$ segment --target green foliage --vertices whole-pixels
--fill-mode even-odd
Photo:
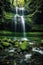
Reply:
[[[7,19],[12,19],[14,17],[14,13],[10,12],[5,12],[4,10],[4,17]]]
[[[0,57],[0,62],[2,62],[2,63],[7,63],[2,65],[6,65],[7,64],[8,65],[9,64],[9,65],[12,65],[13,62],[13,65],[22,65],[23,64],[23,60],[25,60],[26,61],[26,63],[29,61],[30,62],[29,60],[27,61],[27,60],[25,60],[25,58],[24,58],[25,56],[24,57],[25,53],[27,54],[28,53],[29,54],[29,51],[30,53],[33,53],[33,52],[30,52],[30,49],[32,50],[33,47],[37,47],[37,44],[40,47],[41,44],[43,44],[43,37],[41,37],[43,35],[43,32],[28,32],[28,33],[26,33],[26,36],[31,40],[32,40],[27,42],[27,41],[18,41],[16,40],[16,41],[13,39],[15,35],[15,33],[10,31],[7,31],[7,28],[5,27],[6,26],[6,22],[7,22],[7,25],[9,23],[9,19],[10,19],[10,21],[11,21],[12,18],[14,17],[15,13],[13,12],[13,7],[15,5],[14,0],[0,0],[0,4],[1,6],[0,6],[0,16],[1,16],[1,19],[0,19],[0,25],[2,25],[3,26],[4,25],[4,28],[3,29],[5,29],[6,28],[6,30],[0,30],[0,51],[1,53],[0,53],[0,56],[2,56]],[[28,21],[30,25],[33,22],[33,19],[35,19],[36,18],[36,15],[37,13],[41,13],[41,10],[40,10],[42,4],[41,3],[42,3],[42,0],[19,0],[19,2],[15,3],[18,4],[18,6],[24,6],[25,5],[25,7],[27,12],[26,13],[29,13],[25,16],[26,17],[26,22]],[[33,25],[33,24],[31,26],[32,27],[32,30],[39,30],[42,29],[43,27],[37,25]],[[32,61],[31,61],[32,63],[30,63],[34,65],[34,63],[36,63],[35,65],[38,65],[37,62],[39,62],[39,64],[41,65],[41,62],[40,61],[36,61],[35,59],[32,59]],[[18,40],[18,37],[21,37],[22,36],[22,33],[19,32],[16,32],[17,35],[16,35]],[[29,43],[36,43],[33,45]],[[3,59],[2,59],[2,61],[1,61],[1,57],[2,57]],[[10,57],[11,61],[9,60]],[[25,1],[25,4],[24,4],[24,1]],[[13,52],[12,50],[14,50]],[[3,58],[3,56],[5,57]],[[9,64],[10,62],[11,64]],[[19,64],[20,62],[21,64]],[[39,59],[36,59],[39,60]],[[7,51],[6,50],[7,49]],[[9,52],[9,51],[11,51]],[[7,55],[5,56],[5,55]],[[41,58],[42,59],[42,57]],[[7,58],[7,60],[6,59]],[[10,22],[11,23],[11,22]],[[32,47],[32,48],[31,47]],[[27,50],[27,51],[26,51]],[[28,52],[27,52],[28,51]],[[36,57],[35,57],[36,58]],[[38,58],[38,57],[37,58]],[[4,60],[4,61],[3,61]],[[34,61],[35,60],[35,61]],[[42,60],[41,61],[42,61]],[[34,61],[34,62],[33,61]]]
[[[41,43],[43,43],[43,39],[42,38]]]
[[[19,42],[17,40],[15,43],[16,48],[17,47],[19,46]]]
[[[18,7],[23,6],[24,6],[24,0],[15,0],[17,1],[14,0],[13,5],[16,6],[20,6]]]
[[[25,5],[26,3],[25,7],[28,13],[26,17],[26,21],[30,23],[32,23],[35,19],[36,21],[36,15],[37,13],[41,13],[42,12],[41,9],[42,4],[42,0],[25,0]]]
[[[7,46],[9,46],[11,44],[7,42],[2,42],[2,45]]]
[[[13,0],[0,0],[0,6],[1,4],[0,8],[0,12],[1,14],[0,15],[3,20],[8,19],[12,19],[13,15],[14,15],[12,11],[12,6],[13,8],[12,1]]]
[[[28,44],[25,40],[24,42],[21,42],[20,47],[22,50],[26,50],[28,46],[29,42]]]
[[[28,12],[30,12],[30,14],[32,13],[32,14],[35,14],[37,12],[41,11],[39,10],[42,4],[41,3],[42,3],[42,0],[28,0],[26,1],[26,5],[25,6]],[[35,13],[34,12],[35,12]]]

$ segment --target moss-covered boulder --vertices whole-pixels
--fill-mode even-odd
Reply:
[[[7,42],[2,42],[2,45],[5,46],[9,46],[11,44]]]
[[[19,42],[17,42],[19,41],[15,42],[15,46],[18,47],[19,46]]]
[[[25,41],[23,42],[21,42],[20,47],[22,50],[26,50],[28,48],[29,44]]]

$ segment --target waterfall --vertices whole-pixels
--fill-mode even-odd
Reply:
[[[25,11],[24,7],[20,7],[20,8],[16,6],[15,8],[16,12],[15,16],[14,14],[14,18],[15,28],[15,36],[16,38],[17,26],[18,20],[20,25],[21,22],[21,24],[22,28],[21,26],[23,35],[23,40],[28,40],[26,38],[25,27],[25,22],[24,13],[24,9]],[[20,14],[21,12],[21,16]],[[19,13],[18,14],[18,12],[19,12]]]
[[[21,20],[23,31],[23,35],[25,38],[25,20],[23,16],[21,16]]]
[[[19,17],[18,12],[18,7],[17,6],[15,7],[16,13],[15,17],[14,15],[14,19],[15,29],[15,38],[16,40],[16,36],[17,24],[17,17]]]
[[[15,10],[16,8],[16,14],[18,14],[18,7],[16,6]]]
[[[16,17],[16,14],[14,18],[15,28],[15,37],[16,35],[16,28],[17,24]]]
[[[25,7],[24,9],[24,7],[20,7],[19,10],[22,11],[22,15],[24,16]]]

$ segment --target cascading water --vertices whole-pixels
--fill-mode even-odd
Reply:
[[[18,7],[14,8],[16,9],[16,14],[18,14]]]
[[[24,7],[20,7],[19,9],[21,12],[24,17],[24,12],[25,8]]]
[[[15,29],[15,38],[14,38],[16,41],[16,37],[17,25],[17,17],[19,17],[18,12],[18,7],[16,5],[15,9],[16,11],[16,15],[14,15],[14,19]]]
[[[15,29],[15,36],[16,38],[17,26],[18,20],[20,24],[21,22],[21,26],[23,33],[22,31],[23,35],[23,40],[27,40],[26,37],[25,28],[25,24],[24,13],[24,9],[25,11],[24,7],[20,7],[20,8],[16,6],[15,8],[16,12],[15,16],[14,17]],[[21,14],[21,15],[20,16],[20,14]]]
[[[17,25],[17,21],[18,19],[16,18],[20,16],[18,15],[17,13],[14,17],[15,29],[15,37],[16,35]]]
[[[24,38],[26,34],[25,33],[25,20],[23,16],[21,16],[21,20],[23,32],[23,33]]]

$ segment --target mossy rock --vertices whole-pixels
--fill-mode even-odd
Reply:
[[[6,41],[10,42],[13,40],[9,39]]]
[[[7,42],[2,42],[2,45],[7,46],[9,46],[11,44]]]
[[[18,47],[19,46],[19,42],[15,42],[15,46]]]
[[[43,43],[43,40],[41,40],[41,43]]]
[[[2,41],[3,41],[7,42],[8,38],[4,37],[3,39],[2,37]]]
[[[12,40],[11,43],[13,45],[15,45],[15,41]]]
[[[0,49],[3,49],[3,47],[4,46],[0,45]]]
[[[20,47],[22,50],[26,50],[28,46],[28,44],[25,40],[24,43],[23,41],[21,45],[20,43]]]

